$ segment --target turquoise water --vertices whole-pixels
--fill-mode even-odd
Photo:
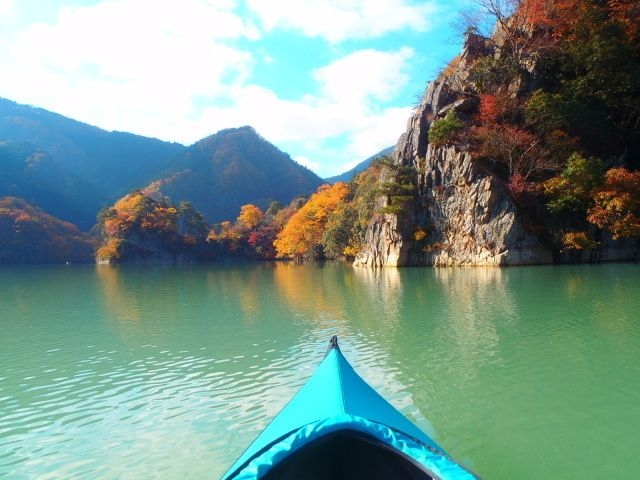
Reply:
[[[640,265],[561,266],[502,269],[355,269],[342,265],[308,266],[278,264],[183,266],[85,266],[2,268],[0,274],[0,475],[13,479],[217,478],[314,370],[332,333],[339,335],[343,352],[361,375],[422,428],[430,432],[451,454],[486,479],[595,478],[640,478],[640,435]]]

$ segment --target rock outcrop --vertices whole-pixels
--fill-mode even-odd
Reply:
[[[435,148],[429,145],[425,153],[422,170],[419,174],[420,205],[408,209],[400,215],[388,214],[379,216],[372,221],[366,235],[366,247],[356,258],[355,265],[368,266],[443,265],[518,265],[551,263],[553,259],[550,250],[544,247],[534,235],[527,231],[515,205],[509,196],[500,179],[479,169],[473,162],[470,154],[452,146]],[[421,241],[415,239],[415,232],[411,231],[413,225],[425,225],[427,236]],[[411,135],[402,138],[397,147],[396,160],[403,161],[399,153],[408,147],[407,142]],[[419,157],[414,154],[413,159],[417,161]]]
[[[429,127],[433,121],[444,117],[451,109],[463,116],[476,110],[477,98],[465,91],[471,65],[476,58],[487,54],[489,48],[485,38],[472,34],[467,36],[462,54],[426,89],[420,104],[409,119],[406,132],[400,137],[392,157],[396,165],[413,166],[417,172],[417,191],[414,202],[398,214],[379,214],[371,221],[366,234],[365,248],[356,257],[354,265],[375,267],[419,265],[448,266],[489,266],[545,264],[561,261],[617,260],[634,258],[638,249],[612,248],[612,241],[605,241],[600,250],[576,252],[573,257],[553,251],[538,238],[528,226],[528,222],[509,194],[503,180],[475,161],[464,146],[434,146],[428,142]],[[513,86],[513,95],[526,86],[520,79]]]

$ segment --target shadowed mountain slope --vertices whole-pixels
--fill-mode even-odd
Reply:
[[[307,168],[295,162],[286,154],[260,136],[253,128],[247,126],[239,128],[226,129],[197,142],[173,165],[173,172],[151,183],[144,192],[157,199],[167,195],[176,204],[181,201],[188,201],[211,222],[236,219],[241,205],[252,203],[264,209],[273,201],[287,203],[296,196],[313,192],[323,181]]]

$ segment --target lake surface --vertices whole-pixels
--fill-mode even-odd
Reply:
[[[12,267],[0,269],[0,476],[15,479],[128,479],[217,479],[301,385],[321,359],[331,334],[338,334],[344,354],[362,376],[423,429],[428,430],[447,451],[485,479],[573,479],[640,478],[640,265],[556,266],[517,268],[434,269],[424,268],[370,270],[332,264],[321,266],[262,263],[237,265]]]

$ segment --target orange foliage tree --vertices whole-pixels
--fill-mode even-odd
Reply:
[[[108,236],[121,236],[133,230],[145,231],[156,230],[172,232],[177,230],[177,210],[172,206],[163,205],[154,201],[139,191],[135,191],[119,200],[101,216],[103,232]]]
[[[329,216],[343,201],[350,191],[347,184],[339,182],[333,185],[322,185],[306,204],[293,215],[276,237],[274,244],[278,258],[292,258],[299,260],[305,257],[317,255],[316,249],[321,245],[324,230]]]
[[[595,205],[589,209],[587,219],[599,227],[610,231],[615,239],[632,237],[640,239],[640,172],[633,172],[623,168],[613,168],[606,172],[604,185],[594,196]]]

